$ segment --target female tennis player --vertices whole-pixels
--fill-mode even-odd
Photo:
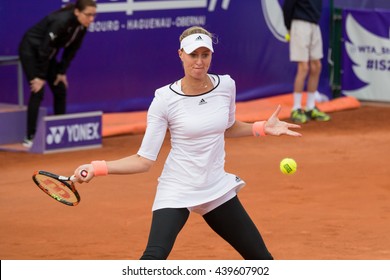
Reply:
[[[218,75],[208,73],[213,53],[213,35],[203,28],[194,26],[184,31],[180,37],[180,47],[178,54],[184,68],[184,76],[180,79],[156,90],[154,99],[149,107],[147,119],[147,128],[141,145],[137,154],[113,161],[96,161],[78,167],[74,173],[79,183],[90,181],[95,176],[111,174],[130,174],[148,171],[157,158],[167,130],[169,128],[171,140],[171,149],[158,182],[157,191],[152,209],[153,215],[148,243],[141,259],[167,259],[177,236],[185,224],[191,211],[200,214],[211,228],[231,245],[245,259],[273,259],[255,225],[241,204],[236,194],[246,183],[236,175],[227,173],[224,169],[225,158],[224,137],[279,135],[301,136],[301,134],[289,129],[301,126],[284,122],[278,119],[280,105],[268,120],[251,124],[235,120],[235,100],[236,90],[234,80],[228,75]],[[79,175],[82,170],[87,170],[88,175],[84,178]]]

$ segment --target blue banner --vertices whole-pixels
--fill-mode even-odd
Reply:
[[[85,113],[71,114],[55,116],[45,116],[40,124],[30,152],[35,153],[48,153],[77,150],[101,147],[102,143],[102,112],[89,112]]]
[[[177,52],[179,45],[179,36],[183,30],[193,25],[201,25],[218,36],[219,41],[216,47],[210,72],[221,74],[230,74],[237,84],[237,100],[242,101],[292,92],[296,65],[290,62],[288,46],[284,39],[285,30],[281,10],[282,0],[152,0],[98,0],[98,16],[91,26],[82,46],[68,70],[69,91],[68,96],[68,113],[100,110],[105,112],[134,111],[147,109],[154,95],[155,89],[179,79],[184,75]],[[17,55],[18,45],[24,32],[47,14],[70,1],[62,0],[33,0],[21,2],[0,0],[0,55]],[[320,25],[323,33],[324,49],[323,69],[318,90],[330,96],[327,62],[327,57],[329,26],[329,2],[324,0],[324,7]],[[0,70],[1,95],[0,102],[17,103],[16,75],[10,65]],[[47,88],[43,105],[47,107],[50,115],[52,100],[51,93]],[[25,100],[28,100],[29,90],[25,81]]]
[[[390,9],[390,1],[388,0],[330,0],[334,2],[334,7],[340,8],[361,9],[379,9],[377,8],[384,9]]]
[[[344,43],[342,55],[343,70],[342,81],[343,94],[354,96],[361,100],[384,101],[390,101],[390,92],[389,94],[390,83],[390,11],[382,10],[353,10],[347,9],[343,11],[343,41]]]

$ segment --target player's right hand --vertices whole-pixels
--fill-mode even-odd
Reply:
[[[46,81],[42,79],[38,78],[34,78],[34,79],[30,81],[30,88],[31,92],[36,93],[40,91],[43,87],[44,86]]]
[[[85,164],[80,166],[74,171],[74,175],[77,183],[88,183],[94,176],[94,172],[93,168],[91,164]]]

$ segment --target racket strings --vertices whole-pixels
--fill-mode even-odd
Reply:
[[[58,200],[65,200],[73,203],[78,201],[78,199],[75,194],[71,191],[72,186],[71,185],[41,174],[36,174],[35,178],[39,184],[40,187],[46,192],[53,197]]]

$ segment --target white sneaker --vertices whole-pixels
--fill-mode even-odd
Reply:
[[[31,148],[33,144],[33,143],[32,139],[24,138],[22,145],[27,148]]]

